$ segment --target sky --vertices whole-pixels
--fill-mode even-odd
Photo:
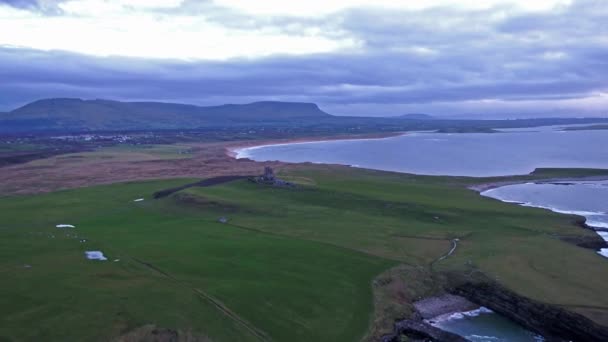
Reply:
[[[608,0],[304,0],[0,0],[0,111],[8,111],[37,99],[55,97],[99,98],[132,101],[158,101],[211,105],[269,100],[315,102],[332,115],[387,116],[420,113],[449,117],[506,118],[540,116],[608,116]]]

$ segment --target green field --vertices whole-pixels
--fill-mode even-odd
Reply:
[[[186,179],[108,185],[39,195],[0,198],[0,273],[0,341],[106,341],[149,323],[217,341],[358,341],[364,337],[389,300],[374,280],[390,269],[404,268],[405,286],[414,294],[437,289],[427,281],[443,274],[481,272],[521,294],[580,312],[603,324],[608,324],[608,300],[604,294],[608,280],[608,262],[594,252],[562,241],[561,237],[594,235],[574,225],[576,217],[516,206],[485,198],[466,188],[473,180],[465,178],[426,177],[334,167],[308,167],[280,175],[303,185],[294,189],[266,187],[243,180],[204,188],[189,188],[157,201],[152,199],[153,192],[195,181]],[[86,260],[84,250],[102,250],[109,261]],[[443,261],[435,261],[449,251],[454,238],[460,239],[455,253]],[[589,172],[548,170],[546,176],[572,175]],[[74,229],[59,229],[54,226],[61,223],[76,225]],[[228,223],[217,222],[220,217],[228,218]]]

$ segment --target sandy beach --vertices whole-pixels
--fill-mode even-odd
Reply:
[[[304,138],[258,141],[249,141],[237,142],[226,147],[226,155],[233,158],[238,158],[239,154],[242,150],[272,146],[276,146],[292,144],[298,144],[322,142],[339,141],[370,140],[385,139],[401,136],[407,134],[407,132],[395,132],[393,133],[383,133],[373,134],[328,136]]]

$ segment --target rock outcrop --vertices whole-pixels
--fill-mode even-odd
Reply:
[[[602,239],[598,234],[594,236],[561,236],[560,238],[561,240],[575,245],[583,248],[590,249],[597,251],[603,248],[608,248],[608,242]]]
[[[427,298],[418,301],[413,304],[417,312],[421,315],[423,319],[431,319],[443,315],[459,312],[471,311],[479,308],[480,307],[463,297],[450,294],[445,294],[445,295]]]
[[[404,320],[395,323],[394,329],[394,333],[383,337],[381,341],[384,342],[398,342],[402,341],[401,336],[405,335],[408,336],[410,341],[422,341],[445,342],[467,342],[468,340],[458,335],[442,330],[420,320]]]

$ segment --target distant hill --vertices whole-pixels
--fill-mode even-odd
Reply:
[[[0,133],[5,134],[43,132],[66,132],[117,131],[150,130],[224,129],[248,131],[252,128],[264,126],[286,135],[297,130],[317,134],[392,132],[414,130],[441,130],[447,132],[488,132],[492,129],[543,126],[552,125],[608,123],[608,118],[547,118],[507,120],[457,120],[423,114],[410,114],[394,117],[363,117],[333,116],[323,111],[314,103],[277,102],[269,101],[246,104],[229,104],[217,106],[199,106],[183,104],[155,102],[123,102],[107,100],[85,100],[69,98],[57,98],[36,101],[7,113],[0,113]]]
[[[410,113],[412,114],[407,114],[399,116],[397,117],[402,119],[421,120],[433,120],[437,118],[427,114],[415,113]]]
[[[309,120],[332,117],[320,109],[315,103],[274,102],[270,101],[245,104],[229,104],[217,106],[200,106],[170,103],[152,102],[123,102],[107,100],[86,100],[66,98],[56,98],[36,101],[7,113],[0,114],[0,129],[4,131],[43,130],[119,130],[142,129],[177,129],[230,124],[262,122],[279,122]]]
[[[469,127],[451,127],[439,129],[434,132],[438,133],[498,133],[501,131],[488,127],[479,127],[471,126]]]
[[[571,127],[567,127],[562,130],[566,131],[574,131],[593,130],[608,130],[608,124],[601,124],[597,125],[581,126]]]

